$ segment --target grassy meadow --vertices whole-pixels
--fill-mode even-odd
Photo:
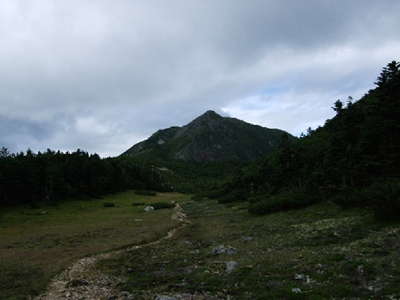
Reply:
[[[370,211],[361,209],[343,210],[334,204],[327,202],[301,209],[255,217],[248,214],[246,203],[227,206],[208,201],[188,202],[183,206],[192,224],[181,231],[172,239],[162,243],[99,262],[99,267],[104,272],[122,278],[124,283],[119,287],[123,291],[128,291],[137,299],[154,299],[155,295],[170,296],[180,300],[182,295],[196,295],[195,299],[400,299],[400,225],[393,223],[377,223]],[[220,254],[215,253],[215,249],[231,249]]]
[[[171,219],[172,209],[161,209],[148,213],[144,212],[144,205],[159,202],[167,203],[184,200],[187,196],[176,193],[159,193],[155,196],[137,195],[133,191],[129,191],[105,197],[101,199],[67,201],[56,206],[43,206],[36,208],[21,206],[0,210],[0,299],[25,299],[29,295],[35,295],[44,290],[52,277],[66,268],[79,258],[110,250],[154,240],[163,235],[170,229],[176,225]],[[113,203],[115,207],[104,207],[104,203]]]

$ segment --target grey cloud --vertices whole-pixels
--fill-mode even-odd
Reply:
[[[0,2],[0,33],[2,45],[0,49],[0,111],[3,143],[13,144],[15,149],[38,148],[75,149],[79,147],[106,155],[115,155],[159,128],[184,124],[207,109],[213,109],[247,117],[249,121],[260,122],[259,116],[291,112],[299,120],[297,125],[288,120],[275,123],[285,129],[297,132],[297,128],[310,123],[317,124],[330,115],[325,110],[311,110],[298,104],[310,94],[316,95],[321,106],[328,105],[336,95],[358,95],[360,90],[369,88],[379,70],[388,60],[395,59],[400,50],[398,37],[400,2],[396,0],[366,2],[361,0],[347,1],[322,0],[299,1],[251,1],[213,0],[199,1],[189,0],[104,1],[73,0],[63,2],[46,0],[25,2],[8,0]],[[249,97],[261,100],[265,95],[274,98],[273,103],[259,106],[257,116],[248,113]],[[24,130],[5,130],[11,127],[31,128]]]

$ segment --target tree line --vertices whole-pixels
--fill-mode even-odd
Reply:
[[[0,151],[0,205],[7,205],[28,204],[35,205],[42,202],[53,203],[67,199],[81,197],[100,197],[106,194],[113,193],[129,189],[149,189],[163,191],[169,189],[154,168],[138,164],[123,158],[101,158],[96,154],[90,154],[79,149],[73,153],[48,150],[44,152],[34,153],[30,150],[15,154],[10,154],[4,146]]]

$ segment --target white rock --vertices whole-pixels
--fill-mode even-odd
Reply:
[[[155,299],[156,300],[178,300],[177,298],[169,296],[161,295],[157,295]]]
[[[152,206],[146,206],[144,209],[145,213],[146,212],[154,211],[154,207]]]
[[[305,279],[305,275],[303,274],[295,274],[294,279],[297,280],[304,280]]]
[[[226,263],[226,272],[229,273],[230,273],[235,270],[238,265],[238,262],[234,261],[229,261],[227,262]]]

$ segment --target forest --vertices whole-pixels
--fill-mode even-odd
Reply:
[[[325,125],[314,130],[310,129],[297,140],[282,139],[280,148],[272,154],[244,168],[231,180],[211,192],[202,195],[217,198],[223,203],[247,200],[251,203],[249,211],[256,214],[262,214],[276,211],[303,207],[319,201],[331,200],[343,207],[362,206],[371,206],[378,216],[399,218],[400,212],[400,78],[399,63],[392,60],[382,71],[375,83],[377,87],[369,91],[356,103],[350,96],[345,104],[340,100],[336,101],[332,108],[336,113],[335,117],[326,121]]]
[[[3,147],[0,153],[0,205],[7,205],[28,204],[34,207],[42,203],[56,203],[63,200],[77,198],[97,198],[107,194],[123,191],[129,189],[149,189],[163,191],[168,191],[167,186],[161,180],[159,173],[153,167],[140,165],[122,158],[108,158],[102,159],[96,154],[89,154],[79,149],[73,153],[48,150],[43,153],[34,153],[29,150],[24,153],[11,154]]]

